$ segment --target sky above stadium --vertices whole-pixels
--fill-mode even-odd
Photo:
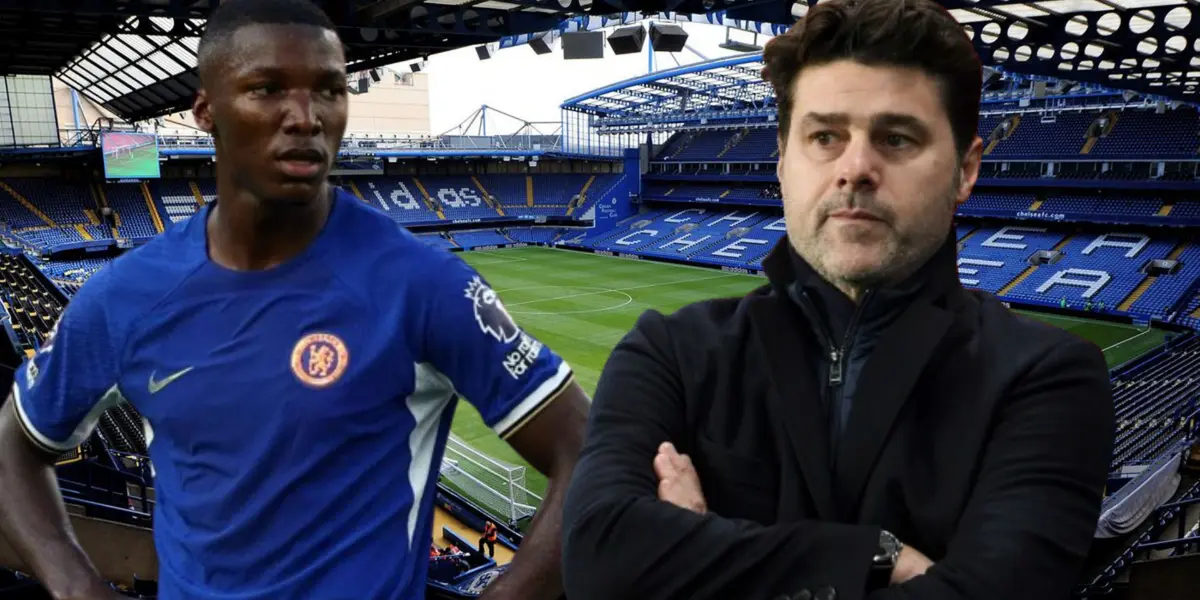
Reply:
[[[431,56],[428,62],[430,117],[431,134],[442,134],[457,126],[484,104],[531,122],[543,121],[558,123],[560,119],[560,105],[564,100],[610,84],[648,73],[648,39],[641,54],[616,56],[606,44],[604,59],[564,60],[558,44],[552,54],[537,55],[527,45],[497,51],[490,60],[479,60],[473,46]],[[688,45],[709,60],[738,54],[718,47],[726,38],[725,28],[707,24],[678,23],[689,33]],[[654,53],[656,71],[703,61],[696,53],[686,50],[679,53]],[[489,120],[489,134],[512,134],[521,124],[498,116],[495,121]],[[732,39],[750,42],[753,34],[735,30]],[[541,126],[542,133],[551,134],[554,125]],[[763,45],[770,36],[759,35],[758,44]],[[394,66],[399,70],[407,69],[407,64]],[[613,30],[605,29],[606,36]],[[498,131],[492,131],[493,122]]]

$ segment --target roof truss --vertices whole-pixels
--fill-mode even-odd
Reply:
[[[1015,2],[1011,0],[940,0],[962,24],[984,63],[1007,72],[1075,81],[1184,102],[1200,102],[1200,0],[1048,0],[1037,2]],[[631,80],[625,88],[610,87],[577,98],[564,105],[619,120],[693,109],[770,105],[773,101],[772,89],[758,78],[762,63],[751,57],[733,65],[727,60],[712,61],[714,66],[697,65],[665,71],[655,76]],[[650,83],[683,88],[691,98],[706,97],[710,99],[685,106],[676,98],[651,96],[635,103],[609,103],[610,95],[646,89]],[[817,0],[806,0],[812,6]]]

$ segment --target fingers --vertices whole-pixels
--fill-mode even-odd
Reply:
[[[660,479],[657,490],[657,494],[659,499],[684,509],[699,513],[705,512],[702,493],[686,480],[677,477]]]
[[[663,468],[669,469],[668,473],[678,476],[684,475],[694,470],[690,457],[685,454],[679,454],[671,442],[663,442],[659,447],[655,461],[657,470],[658,463],[661,459],[664,463]],[[663,473],[659,473],[660,477],[667,476]]]
[[[671,479],[675,477],[676,471],[670,457],[666,454],[660,451],[655,457],[653,461],[655,473],[659,480],[663,481]]]
[[[659,499],[666,501],[688,510],[702,514],[706,512],[707,508],[698,474],[695,469],[689,456],[679,453],[671,443],[665,441],[659,447],[653,462],[655,472],[659,480],[657,491]]]

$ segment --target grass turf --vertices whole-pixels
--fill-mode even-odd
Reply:
[[[148,145],[117,157],[106,157],[106,178],[159,178],[159,162],[158,149],[156,145]]]
[[[740,296],[764,283],[764,278],[693,267],[607,257],[584,253],[533,247],[464,253],[464,259],[482,273],[501,297],[515,320],[531,334],[564,357],[574,368],[577,380],[586,392],[592,393],[611,349],[632,327],[641,313],[652,308],[668,314],[689,303],[716,297]],[[1029,315],[1088,338],[1102,347],[1111,367],[1137,356],[1161,343],[1165,333],[1157,330],[1140,330],[1131,326],[1072,317],[1034,313]],[[477,411],[464,401],[458,405],[452,431],[463,440],[489,456],[518,465],[525,464],[515,452],[484,425]],[[541,495],[546,479],[531,468],[526,471],[528,488]]]

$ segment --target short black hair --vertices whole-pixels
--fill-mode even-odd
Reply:
[[[198,49],[198,64],[202,73],[216,51],[225,46],[234,33],[243,27],[255,25],[306,25],[336,31],[336,27],[325,11],[310,0],[225,0],[208,18]]]
[[[916,68],[937,80],[959,154],[966,152],[977,134],[982,89],[982,65],[973,45],[960,23],[941,5],[933,0],[830,0],[816,5],[786,33],[771,40],[764,50],[764,79],[771,83],[776,93],[781,144],[786,143],[793,106],[792,84],[804,68],[847,59],[871,66],[903,67]]]

